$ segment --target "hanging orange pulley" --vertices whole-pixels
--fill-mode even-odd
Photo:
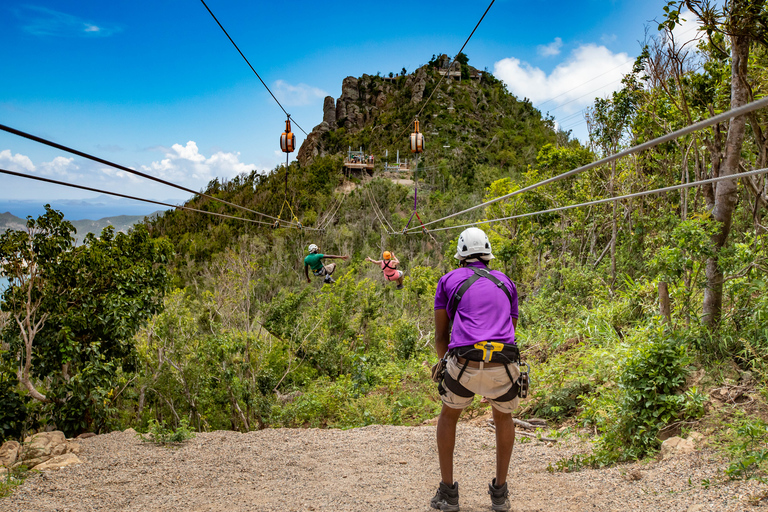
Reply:
[[[415,132],[411,133],[410,138],[410,145],[412,153],[419,153],[423,152],[424,148],[424,138],[423,134],[419,132],[419,122],[417,119],[415,122]]]
[[[296,143],[295,139],[295,135],[291,131],[290,117],[286,121],[286,130],[282,134],[280,138],[280,142],[281,150],[286,153],[290,153],[294,151]]]

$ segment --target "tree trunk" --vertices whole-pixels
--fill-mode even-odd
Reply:
[[[670,298],[668,288],[668,283],[664,281],[660,281],[658,285],[658,291],[660,306],[660,314],[668,324],[671,324],[671,309]]]
[[[723,287],[723,273],[718,264],[719,253],[726,243],[731,228],[732,216],[737,200],[737,180],[726,180],[718,183],[714,196],[713,218],[719,222],[719,228],[712,237],[715,254],[706,261],[706,286],[704,296],[702,322],[710,328],[717,326],[721,318]],[[737,108],[747,103],[749,89],[746,82],[750,37],[746,35],[731,35],[731,54],[732,61],[731,70],[731,108]],[[721,176],[738,174],[742,145],[745,133],[746,119],[744,115],[730,120],[726,141],[724,158],[720,170]]]
[[[610,245],[611,267],[611,289],[614,285],[616,280],[616,250],[617,228],[617,201],[612,201],[612,235]],[[609,194],[612,198],[615,194],[615,178],[616,164],[615,160],[612,162],[610,188]]]

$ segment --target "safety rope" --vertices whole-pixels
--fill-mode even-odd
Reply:
[[[599,160],[534,184],[460,211],[423,224],[422,228],[469,212],[535,189],[540,187],[601,166],[629,155],[653,148],[658,145],[729,119],[752,112],[761,108],[768,106],[768,97],[766,97],[727,111],[723,113],[690,125],[652,140],[624,150]],[[415,231],[417,227],[406,229],[406,232]]]
[[[181,205],[177,205],[123,194],[85,186],[68,183],[38,176],[33,176],[4,169],[0,169],[0,173],[43,182],[109,195],[163,206],[225,218],[266,225],[270,225],[270,223],[208,211],[193,208]]]
[[[410,217],[408,221],[402,231],[402,234],[406,234],[409,225],[415,215],[421,225],[422,231],[426,234],[428,232],[423,222],[418,213],[417,208],[418,179],[418,157],[417,155],[414,173],[414,207],[413,212]]]
[[[186,192],[215,201],[270,219],[277,220],[275,217],[259,212],[250,209],[204,193],[190,189],[162,179],[103,159],[68,147],[16,129],[0,124],[0,130],[64,151],[115,168]]]

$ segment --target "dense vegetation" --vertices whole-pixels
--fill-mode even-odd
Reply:
[[[276,216],[286,198],[306,226],[329,225],[324,233],[288,228],[277,229],[174,210],[124,236],[87,240],[84,248],[71,247],[67,225],[53,211],[31,225],[42,238],[38,257],[77,266],[48,266],[30,288],[44,318],[31,353],[24,350],[23,327],[12,319],[24,302],[21,277],[2,297],[6,318],[0,386],[0,437],[13,437],[51,422],[68,433],[164,423],[204,430],[300,426],[352,427],[374,423],[416,424],[435,415],[440,405],[427,369],[435,360],[432,348],[432,304],[437,279],[455,265],[452,255],[459,230],[388,236],[373,204],[399,233],[414,209],[414,188],[383,177],[344,176],[340,155],[349,145],[377,152],[402,144],[394,139],[417,111],[401,78],[390,84],[386,105],[358,132],[338,127],[324,135],[327,154],[308,165],[210,183],[205,193]],[[768,253],[766,249],[766,178],[749,178],[486,225],[497,257],[493,264],[516,280],[521,296],[520,345],[533,370],[533,395],[521,412],[568,425],[590,426],[599,435],[594,452],[560,463],[564,470],[653,454],[663,436],[694,428],[718,432],[729,424],[737,475],[758,474],[767,457],[756,449],[765,438],[768,367]],[[765,72],[768,49],[760,34],[766,15],[762,2],[733,1],[729,12],[701,11],[698,2],[687,2],[707,22],[710,33],[694,51],[666,40],[678,19],[679,6],[670,3],[657,40],[650,41],[620,91],[595,103],[589,114],[590,144],[573,141],[527,102],[516,99],[487,71],[481,79],[444,82],[421,118],[434,152],[424,156],[418,178],[418,210],[422,219],[433,219],[529,185],[760,97],[768,82]],[[764,110],[687,136],[446,222],[445,226],[525,213],[768,166],[768,122]],[[321,252],[352,256],[339,264],[334,285],[304,282],[302,261],[309,243],[319,244]],[[384,248],[397,254],[407,272],[404,291],[396,291],[364,257],[378,257]],[[5,259],[30,246],[17,232],[1,239]],[[224,205],[196,197],[189,204],[199,209],[239,214]],[[707,395],[725,389],[739,391],[720,408]],[[440,79],[428,66],[426,98]],[[384,79],[370,76],[364,86],[378,93]],[[32,399],[31,384],[44,391],[46,400]],[[29,363],[29,387],[24,383],[24,363]],[[288,196],[282,189],[288,171]]]

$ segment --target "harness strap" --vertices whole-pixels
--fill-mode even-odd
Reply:
[[[488,279],[492,282],[505,293],[510,303],[510,307],[514,303],[510,292],[506,286],[487,269],[483,269],[474,267],[469,267],[474,271],[473,275],[463,282],[461,286],[451,299],[449,306],[455,314],[459,302],[471,285],[475,283],[479,278],[483,277]]]
[[[443,381],[439,387],[443,386],[455,394],[465,398],[472,397],[476,394],[459,383],[461,376],[466,368],[466,362],[457,379],[454,379],[447,370],[445,371]],[[441,394],[444,394],[440,388]]]

